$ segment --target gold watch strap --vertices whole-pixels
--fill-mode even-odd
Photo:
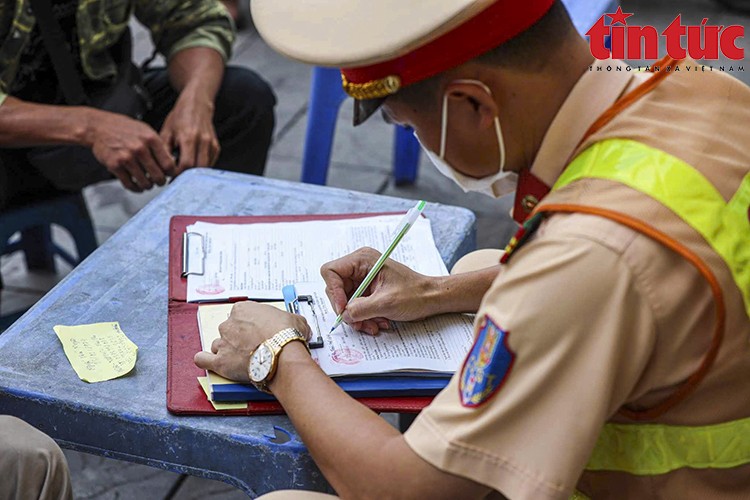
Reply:
[[[278,332],[266,341],[276,357],[283,347],[290,342],[299,340],[303,342],[309,353],[309,347],[307,346],[307,342],[303,334],[294,328],[287,328]]]

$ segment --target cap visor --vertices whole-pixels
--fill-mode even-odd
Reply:
[[[353,124],[355,127],[366,121],[373,113],[378,110],[386,98],[382,96],[382,98],[359,100],[355,99],[354,101]]]

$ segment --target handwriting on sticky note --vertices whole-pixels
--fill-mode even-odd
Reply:
[[[123,332],[118,322],[109,322],[84,325],[72,326],[55,325],[53,329],[61,342],[65,353],[73,368],[81,380],[91,383],[109,380],[125,375],[133,369],[136,363],[137,347]]]

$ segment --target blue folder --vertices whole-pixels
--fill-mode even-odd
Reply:
[[[407,397],[434,396],[446,387],[451,377],[444,374],[437,375],[433,374],[425,375],[420,374],[414,376],[402,375],[369,376],[337,378],[333,380],[346,392],[356,398],[375,397]],[[258,390],[253,385],[239,384],[218,384],[212,385],[212,397],[215,402],[238,401],[275,401],[274,396]]]

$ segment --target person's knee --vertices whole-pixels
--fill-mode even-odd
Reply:
[[[259,175],[263,174],[275,124],[274,108],[276,99],[270,87],[262,78],[252,71],[245,68],[227,67],[222,84],[216,99],[214,122],[221,149],[221,153],[214,167],[228,170]]]
[[[270,86],[265,80],[252,70],[242,67],[228,66],[225,70],[224,77],[216,99],[217,114],[220,106],[232,113],[250,114],[254,116],[272,115],[274,107],[277,101],[274,93]]]
[[[503,252],[502,250],[494,249],[480,249],[465,255],[455,263],[450,272],[451,275],[460,274],[484,269],[498,265]]]
[[[50,437],[21,420],[10,416],[0,416],[0,475],[6,479],[5,485],[0,488],[0,496],[5,495],[16,498],[71,499],[69,471],[66,459],[61,449]]]

